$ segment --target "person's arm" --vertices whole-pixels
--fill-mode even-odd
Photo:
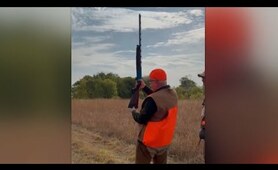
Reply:
[[[150,97],[148,98],[147,98],[143,105],[143,107],[140,111],[140,113],[139,113],[135,111],[136,110],[132,111],[132,115],[135,121],[140,124],[146,124],[154,114],[157,110],[157,108],[156,104],[152,98]]]
[[[142,90],[148,95],[149,95],[154,92],[147,86],[145,86]]]
[[[140,89],[146,93],[148,95],[149,95],[154,92],[148,87],[146,85],[143,79],[139,80],[141,81]]]

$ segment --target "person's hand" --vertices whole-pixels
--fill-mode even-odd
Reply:
[[[139,80],[141,84],[140,85],[139,89],[143,89],[146,85],[143,79],[141,79]]]
[[[130,108],[129,107],[131,114],[132,112],[138,110],[134,107]]]

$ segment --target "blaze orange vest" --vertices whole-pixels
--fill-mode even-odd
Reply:
[[[177,106],[178,104],[177,94],[176,94],[175,90],[168,88],[157,91],[148,96],[148,97],[152,97],[155,102],[157,106],[157,112],[155,113],[147,124],[144,131],[143,138],[142,142],[147,146],[155,148],[162,147],[169,145],[170,145],[173,138],[176,124],[178,108]]]

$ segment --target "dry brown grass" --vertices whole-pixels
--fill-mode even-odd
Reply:
[[[124,146],[128,146],[129,150],[134,150],[129,152],[132,158],[125,158],[132,163],[134,158],[135,145],[137,136],[138,124],[134,121],[130,112],[127,107],[129,100],[119,99],[94,99],[92,100],[72,100],[72,123],[79,126],[87,129],[91,133],[97,134],[108,140],[111,139],[116,142],[114,148],[116,148],[116,143],[120,141],[124,144],[120,150],[124,148]],[[202,100],[184,100],[179,102],[178,120],[174,139],[169,151],[169,163],[204,163],[203,142],[199,147],[197,144],[199,139],[198,136],[200,117],[201,106]],[[120,160],[114,161],[108,151],[102,150],[98,151],[107,158],[111,158],[105,163],[120,163]],[[82,141],[81,136],[77,137],[79,133],[76,131],[73,135],[73,144],[78,146],[78,141]],[[100,160],[96,161],[88,160],[82,162],[92,163],[97,163],[101,162]],[[74,163],[81,162],[82,158],[78,160],[73,160]],[[129,161],[122,160],[122,164]],[[83,151],[77,151],[80,152],[86,152],[83,147]],[[109,150],[113,150],[111,145]],[[109,148],[108,144],[106,148]]]

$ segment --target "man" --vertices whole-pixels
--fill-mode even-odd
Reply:
[[[178,100],[177,95],[174,89],[171,89],[169,85],[167,85],[167,77],[166,72],[162,69],[157,68],[151,71],[149,75],[149,80],[151,89],[146,86],[142,79],[140,87],[148,95],[143,102],[141,109],[139,114],[134,108],[131,112],[133,117],[136,122],[142,125],[138,137],[137,145],[136,150],[136,163],[141,164],[150,164],[152,160],[154,164],[167,164],[167,155],[168,149],[172,141],[176,124],[177,114],[178,110],[177,106],[178,104]]]
[[[199,144],[202,139],[205,140],[205,99],[204,99],[202,104],[201,119],[200,127],[199,136],[200,140],[199,141]],[[205,72],[198,74],[199,75],[197,76],[202,78],[203,85],[205,88]]]

